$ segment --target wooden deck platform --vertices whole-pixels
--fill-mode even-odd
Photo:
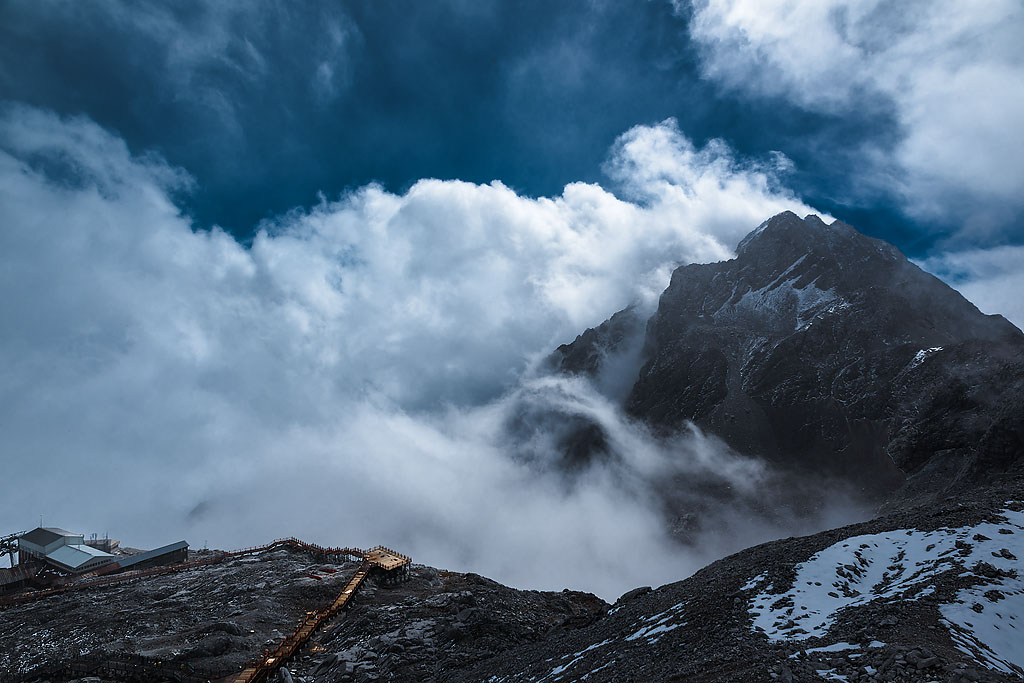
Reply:
[[[375,566],[388,571],[398,569],[406,565],[411,563],[411,558],[388,548],[381,546],[376,546],[365,551],[363,556],[364,560]]]

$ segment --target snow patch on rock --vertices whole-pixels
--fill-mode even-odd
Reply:
[[[936,577],[949,571],[976,577],[983,584],[960,592],[955,603],[939,607],[944,621],[959,648],[987,667],[1024,676],[1024,631],[1016,616],[1024,614],[1024,581],[1016,574],[1020,567],[1019,557],[1024,557],[1024,512],[1006,509],[1000,513],[1006,521],[927,531],[905,529],[852,537],[832,545],[794,567],[796,576],[791,589],[782,593],[771,593],[769,587],[753,595],[749,604],[754,629],[762,632],[772,641],[798,640],[825,636],[841,610],[881,599],[917,600],[922,589],[931,591]]]
[[[682,609],[685,603],[678,603],[664,611],[641,620],[641,627],[624,639],[628,641],[633,641],[644,639],[650,644],[657,642],[664,633],[686,625],[686,621],[681,619],[682,615]]]
[[[746,591],[753,590],[763,583],[767,577],[766,572],[762,572],[751,579],[739,590]]]
[[[943,350],[942,346],[925,349],[922,349],[917,352],[912,360],[908,365],[907,369],[911,370],[922,364],[930,355]]]
[[[793,315],[794,331],[804,328],[811,324],[816,317],[823,313],[838,311],[849,306],[832,288],[822,290],[813,282],[801,287],[796,287],[797,278],[784,279],[789,272],[788,270],[771,283],[759,289],[746,291],[735,304],[724,304],[712,317],[730,317],[753,311],[760,315],[768,315],[774,317]],[[789,269],[795,268],[799,264],[798,260]]]

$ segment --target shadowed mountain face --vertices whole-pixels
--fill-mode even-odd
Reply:
[[[732,261],[678,267],[643,331],[643,318],[630,308],[557,350],[551,359],[561,372],[599,377],[633,327],[644,336],[634,381],[623,402],[628,414],[667,434],[692,422],[743,454],[763,457],[783,471],[815,473],[848,481],[870,498],[880,499],[903,485],[902,497],[937,493],[954,485],[972,484],[1018,465],[1024,446],[1024,334],[999,315],[984,315],[957,292],[908,261],[894,246],[865,236],[840,221],[827,225],[814,215],[801,219],[788,211],[771,218],[743,239]]]

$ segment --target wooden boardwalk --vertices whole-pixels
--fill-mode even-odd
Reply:
[[[318,629],[345,607],[373,569],[380,569],[390,573],[411,564],[411,558],[384,547],[378,546],[362,553],[363,561],[355,573],[335,599],[328,607],[309,613],[292,634],[288,636],[271,652],[266,655],[261,662],[253,664],[236,675],[223,679],[227,683],[257,683],[268,680],[272,674],[301,649]]]

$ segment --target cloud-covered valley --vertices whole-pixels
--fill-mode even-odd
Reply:
[[[539,377],[534,368],[554,347],[633,301],[653,303],[677,263],[726,259],[736,241],[763,217],[785,209],[810,211],[780,186],[777,159],[740,163],[720,141],[697,149],[671,121],[627,131],[610,152],[607,169],[620,195],[593,184],[571,184],[558,197],[527,198],[502,185],[423,179],[400,196],[371,185],[264,222],[248,245],[219,230],[197,230],[175,203],[194,181],[153,154],[133,154],[121,139],[85,118],[63,118],[39,109],[10,106],[0,121],[0,286],[3,290],[2,381],[5,489],[0,511],[8,527],[44,521],[122,537],[129,544],[144,545],[186,537],[195,545],[236,547],[291,533],[328,543],[391,543],[432,564],[481,572],[518,585],[589,588],[609,597],[631,585],[675,579],[764,529],[682,551],[670,542],[648,487],[660,478],[686,472],[712,472],[742,488],[764,476],[758,464],[738,459],[700,434],[656,441],[583,381]],[[524,405],[588,415],[613,435],[620,462],[568,482],[521,454],[546,457],[544,434],[517,441],[506,425]],[[617,550],[627,546],[663,559],[651,576]]]
[[[727,259],[737,241],[766,217],[784,210],[813,212],[784,186],[791,164],[780,152],[759,160],[741,159],[720,139],[696,147],[672,120],[623,132],[609,151],[604,169],[610,186],[574,182],[554,197],[527,197],[502,184],[423,179],[401,194],[370,184],[263,221],[245,244],[221,229],[198,226],[181,208],[196,180],[153,153],[131,150],[121,138],[84,117],[61,117],[42,109],[7,104],[0,115],[0,253],[3,459],[6,488],[0,512],[8,527],[26,527],[39,521],[119,536],[129,545],[145,546],[185,537],[195,546],[238,547],[289,534],[340,545],[392,544],[431,564],[480,573],[523,587],[589,589],[609,599],[634,585],[678,579],[717,557],[763,539],[847,520],[863,512],[845,502],[825,512],[830,519],[798,520],[782,511],[773,522],[748,513],[744,500],[765,502],[776,482],[769,470],[697,431],[661,438],[624,416],[613,394],[622,377],[596,382],[544,375],[543,360],[555,347],[631,303],[652,310],[675,265]],[[993,310],[1018,271],[1016,248],[942,254],[923,263]],[[704,524],[680,545],[656,491],[678,481],[718,482],[735,493],[729,504],[695,500]],[[560,468],[559,435],[576,418],[601,425],[612,457],[571,477]],[[619,375],[637,371],[623,360]]]

